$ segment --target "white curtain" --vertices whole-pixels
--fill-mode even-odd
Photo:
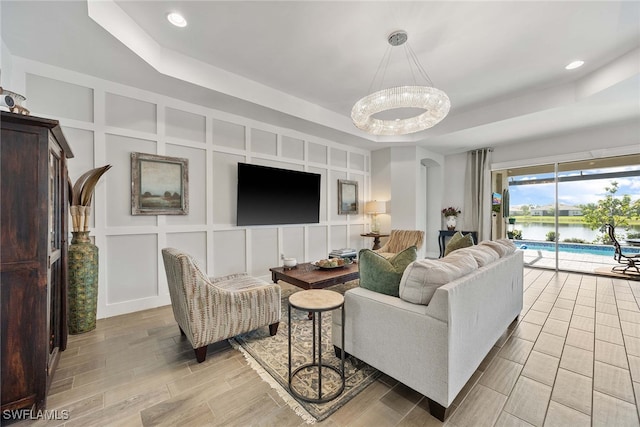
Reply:
[[[466,229],[470,231],[477,231],[479,241],[491,239],[491,199],[492,195],[490,166],[492,149],[488,148],[476,150],[467,152],[467,164],[466,164],[464,209],[463,216]]]

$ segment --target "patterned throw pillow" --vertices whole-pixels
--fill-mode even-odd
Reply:
[[[474,244],[473,238],[471,234],[463,235],[462,232],[458,231],[452,237],[447,244],[445,250],[444,256],[446,256],[450,253],[458,249],[473,246]]]
[[[412,246],[387,259],[369,249],[363,249],[359,251],[359,260],[358,258],[360,282],[359,286],[376,292],[398,297],[399,295],[399,283],[406,268],[409,264],[417,259],[417,250],[416,246]]]

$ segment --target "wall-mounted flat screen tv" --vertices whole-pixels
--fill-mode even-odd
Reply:
[[[237,226],[261,225],[319,223],[321,175],[313,173],[290,170],[243,163],[238,163],[237,210]]]

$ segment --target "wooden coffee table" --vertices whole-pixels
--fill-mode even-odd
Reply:
[[[278,267],[270,268],[273,282],[276,283],[280,280],[294,285],[303,289],[321,289],[338,284],[344,283],[348,281],[358,279],[359,275],[358,264],[355,262],[346,266],[330,269],[321,269],[310,263],[302,263],[292,268]]]

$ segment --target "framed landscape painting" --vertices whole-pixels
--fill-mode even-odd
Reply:
[[[131,157],[131,166],[132,188],[131,197],[132,215],[188,215],[188,159],[132,152]]]
[[[358,185],[357,181],[343,180],[338,180],[338,214],[358,214]]]

